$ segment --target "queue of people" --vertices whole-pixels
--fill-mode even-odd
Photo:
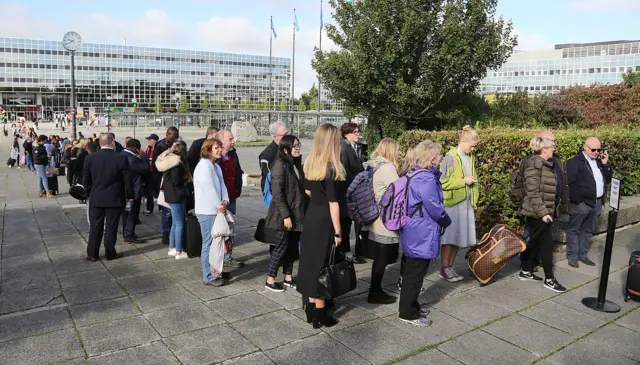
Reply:
[[[401,321],[422,327],[430,324],[428,309],[421,307],[418,300],[426,273],[433,259],[440,257],[439,277],[453,283],[464,279],[454,268],[458,251],[476,245],[475,212],[480,192],[475,151],[481,147],[479,133],[468,126],[462,130],[458,144],[443,155],[441,144],[427,140],[408,150],[400,167],[400,145],[394,139],[384,138],[371,153],[369,161],[362,161],[358,125],[348,123],[339,128],[327,123],[317,129],[311,151],[302,164],[301,139],[289,134],[285,123],[277,122],[269,126],[273,141],[260,155],[258,163],[263,173],[262,185],[270,185],[271,199],[264,226],[276,233],[270,245],[270,260],[265,275],[265,289],[276,292],[294,289],[303,295],[306,318],[315,328],[334,326],[338,321],[331,316],[332,299],[324,296],[318,277],[333,251],[338,250],[355,263],[365,262],[363,256],[372,258],[371,281],[367,299],[369,303],[388,305],[399,299],[384,291],[382,285],[386,267],[400,261],[399,317]],[[151,216],[157,199],[160,205],[163,242],[169,246],[166,254],[178,260],[188,258],[185,248],[186,218],[192,213],[198,220],[200,232],[202,281],[204,285],[225,286],[222,270],[211,262],[212,252],[228,268],[242,267],[244,263],[233,258],[233,235],[224,238],[223,250],[213,246],[217,239],[212,229],[218,215],[236,214],[237,200],[242,194],[242,170],[231,131],[211,129],[188,150],[176,127],[170,127],[162,139],[153,134],[146,138],[148,145],[144,151],[139,140],[127,137],[121,152],[112,132],[98,137],[99,149],[94,141],[39,136],[36,145],[29,145],[30,160],[37,172],[41,196],[50,196],[47,184],[47,169],[52,159],[61,158],[67,162],[69,184],[81,184],[86,191],[90,232],[86,260],[96,262],[103,238],[107,260],[122,258],[115,245],[119,220],[123,219],[123,234],[126,245],[145,242],[134,233],[140,211]],[[567,162],[566,170],[555,154],[556,140],[552,132],[544,131],[530,141],[531,154],[521,162],[523,196],[519,212],[524,216],[527,245],[518,279],[538,283],[555,292],[566,292],[554,274],[550,223],[563,212],[570,212],[567,253],[570,266],[595,265],[587,256],[596,218],[600,214],[604,192],[613,172],[608,155],[596,138],[589,138],[578,155]],[[407,223],[399,230],[389,230],[381,216],[367,224],[355,224],[346,212],[346,193],[350,183],[364,170],[371,171],[374,200],[379,204],[391,185],[406,176]],[[356,238],[353,252],[348,238],[353,225]],[[535,274],[538,261],[542,264],[544,279]],[[294,262],[299,258],[299,273],[294,277]],[[61,157],[54,152],[59,144],[64,151]]]

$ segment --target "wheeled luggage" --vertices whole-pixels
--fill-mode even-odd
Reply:
[[[469,250],[465,256],[468,262],[469,269],[476,277],[480,283],[487,284],[506,264],[510,259],[524,251],[527,247],[523,237],[510,229],[505,225],[496,225],[487,233],[482,238],[480,242]]]
[[[636,299],[640,299],[640,251],[636,251],[631,254],[631,257],[629,263],[628,273],[626,287],[626,292],[625,301],[629,301],[632,297]]]
[[[201,256],[202,246],[202,238],[201,234],[200,225],[196,216],[190,214],[186,216],[184,227],[184,233],[183,248],[189,257],[197,257]]]

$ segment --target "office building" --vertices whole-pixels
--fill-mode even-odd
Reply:
[[[209,109],[226,108],[267,109],[270,91],[270,70],[272,70],[272,107],[274,111],[282,99],[289,99],[291,90],[291,62],[289,58],[273,57],[270,65],[268,56],[263,56],[161,48],[84,43],[75,56],[75,73],[77,97],[77,107],[85,113],[102,114],[108,110],[114,112],[169,112],[183,110],[199,113],[208,98]],[[28,116],[35,113],[46,120],[71,110],[71,86],[70,57],[60,41],[0,38],[0,103],[13,117]]]
[[[578,44],[562,44],[556,45],[554,50],[515,52],[498,70],[488,70],[487,75],[480,83],[479,92],[485,95],[526,91],[531,94],[548,94],[557,93],[567,87],[576,85],[615,84],[623,81],[622,75],[628,71],[640,71],[640,41],[613,41],[605,42]]]

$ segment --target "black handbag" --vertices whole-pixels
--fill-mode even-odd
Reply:
[[[355,269],[352,260],[346,259],[342,254],[340,262],[335,262],[336,250],[335,244],[332,248],[328,264],[322,268],[318,279],[321,296],[327,299],[335,298],[345,294],[353,290],[357,287],[357,281]]]
[[[261,219],[258,221],[258,225],[254,234],[254,239],[260,242],[270,244],[276,244],[276,234],[275,230],[266,227],[266,219]]]

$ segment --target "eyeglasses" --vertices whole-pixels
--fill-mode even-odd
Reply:
[[[301,144],[294,144],[292,147],[295,149],[299,149],[301,148]]]

